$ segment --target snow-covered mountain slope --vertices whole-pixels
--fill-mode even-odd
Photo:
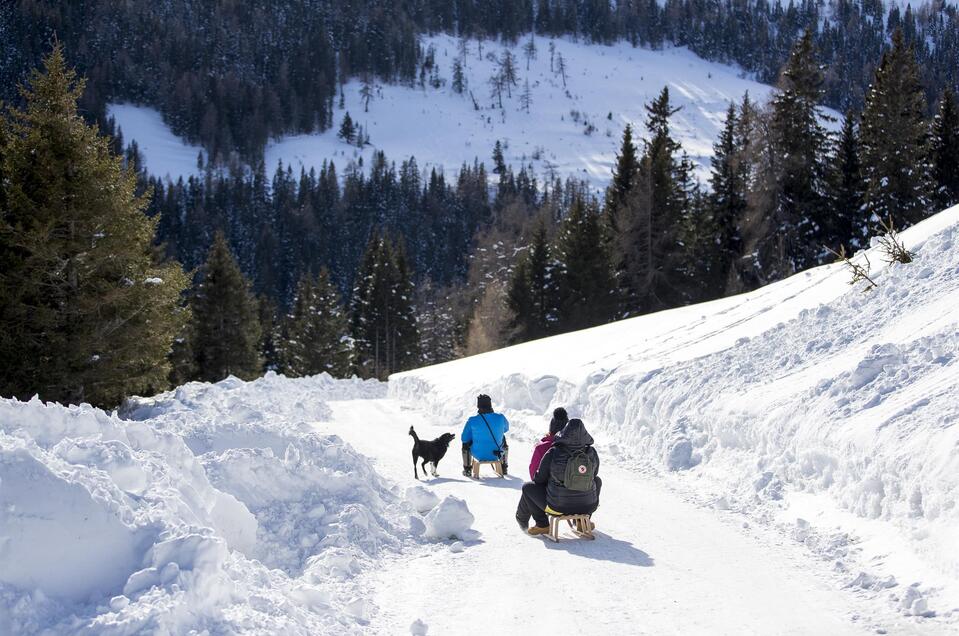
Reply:
[[[959,336],[959,206],[937,215],[903,233],[905,244],[919,255],[912,264],[884,266],[877,247],[867,253],[878,288],[865,293],[846,284],[850,277],[842,264],[817,268],[749,294],[632,319],[393,376],[390,381],[390,396],[456,420],[471,410],[476,393],[486,392],[519,421],[533,416],[538,428],[549,409],[561,405],[584,420],[599,442],[602,455],[622,465],[643,467],[660,473],[695,500],[762,519],[780,527],[844,573],[844,582],[863,593],[891,599],[907,614],[935,614],[953,625],[959,618]]]
[[[374,150],[383,150],[390,159],[400,161],[414,155],[421,167],[442,167],[448,175],[475,158],[488,164],[496,140],[503,142],[506,162],[517,167],[531,163],[537,175],[571,176],[587,180],[598,188],[606,187],[625,123],[633,123],[639,137],[644,135],[645,105],[668,85],[673,104],[682,108],[672,120],[674,134],[704,173],[729,102],[740,100],[747,90],[754,101],[765,101],[772,88],[745,78],[741,69],[705,61],[682,47],[653,51],[623,43],[607,46],[557,39],[535,38],[537,53],[527,69],[523,38],[513,47],[493,41],[467,40],[464,67],[466,91],[458,95],[452,88],[452,62],[461,54],[460,39],[445,35],[423,36],[423,50],[433,47],[441,88],[376,83],[366,110],[360,80],[346,84],[344,109],[336,108],[334,127],[322,134],[292,136],[271,142],[264,153],[268,173],[281,161],[295,169],[320,166],[324,160],[334,160],[339,168],[362,156],[367,163]],[[112,105],[109,112],[115,117],[127,142],[136,138],[151,174],[174,176],[195,173],[197,149],[181,142],[158,119],[157,111],[129,105]],[[492,95],[489,83],[507,49],[516,57],[517,83],[503,92],[503,109]],[[361,151],[336,137],[344,112],[367,131],[371,144]],[[523,95],[528,80],[530,99],[529,113],[523,107]],[[566,87],[557,69],[561,57],[566,68]]]

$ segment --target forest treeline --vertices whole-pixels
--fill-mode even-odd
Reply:
[[[959,14],[954,3],[936,0],[916,8],[885,7],[882,0],[781,1],[759,0],[630,0],[613,3],[603,0],[286,0],[280,3],[210,2],[203,0],[76,0],[18,0],[0,5],[0,28],[6,47],[0,59],[0,99],[17,104],[16,86],[57,39],[64,44],[79,72],[89,80],[80,105],[85,114],[104,123],[106,103],[128,101],[157,107],[176,134],[203,145],[216,161],[225,161],[235,154],[254,164],[271,136],[324,130],[334,125],[333,112],[344,82],[355,79],[413,84],[422,76],[428,55],[418,38],[421,33],[445,32],[468,38],[501,38],[512,42],[531,31],[546,37],[569,36],[603,44],[621,39],[643,47],[686,46],[705,59],[738,64],[764,82],[774,83],[797,38],[809,29],[824,68],[822,102],[839,110],[862,107],[878,60],[891,44],[891,34],[898,29],[914,49],[927,102],[932,104],[945,87],[959,87]]]
[[[7,107],[0,128],[0,395],[114,406],[131,393],[147,393],[195,379],[254,378],[269,369],[295,376],[319,373],[385,378],[397,371],[755,288],[833,259],[832,250],[863,248],[881,225],[906,227],[959,200],[959,109],[949,88],[929,105],[914,51],[900,31],[877,65],[862,111],[847,110],[838,134],[827,131],[821,106],[826,80],[811,31],[796,41],[768,104],[755,103],[746,95],[730,104],[712,161],[708,188],[694,178],[691,162],[670,131],[674,108],[667,87],[648,104],[642,143],[626,127],[609,186],[600,198],[576,181],[539,183],[529,170],[505,165],[500,148],[493,148],[491,171],[477,161],[449,180],[437,172],[421,173],[412,157],[397,166],[379,153],[367,170],[348,165],[341,179],[331,162],[317,173],[278,168],[268,184],[264,171],[208,169],[204,176],[168,185],[137,172],[135,144],[121,154],[121,142],[86,122],[78,107],[84,89],[57,46],[23,89],[23,108]]]

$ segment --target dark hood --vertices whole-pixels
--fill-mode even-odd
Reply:
[[[572,448],[577,448],[592,445],[594,440],[587,431],[583,423],[580,419],[572,419],[566,425],[555,437],[554,445],[563,445]]]

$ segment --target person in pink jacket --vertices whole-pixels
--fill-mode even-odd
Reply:
[[[564,408],[560,407],[554,410],[552,418],[550,422],[549,433],[538,442],[534,447],[529,468],[531,480],[538,469],[543,457],[553,444],[555,435],[565,427],[569,420],[567,412]]]

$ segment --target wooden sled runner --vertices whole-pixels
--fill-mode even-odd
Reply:
[[[594,526],[590,520],[590,515],[586,514],[559,515],[549,514],[550,525],[550,529],[547,537],[554,542],[559,542],[559,532],[560,522],[566,521],[574,533],[577,537],[592,540],[596,539],[593,534]]]
[[[502,464],[499,460],[491,461],[479,461],[474,457],[472,460],[472,476],[475,480],[479,478],[480,466],[484,464],[491,465],[494,471],[500,478],[504,477],[502,466]]]

